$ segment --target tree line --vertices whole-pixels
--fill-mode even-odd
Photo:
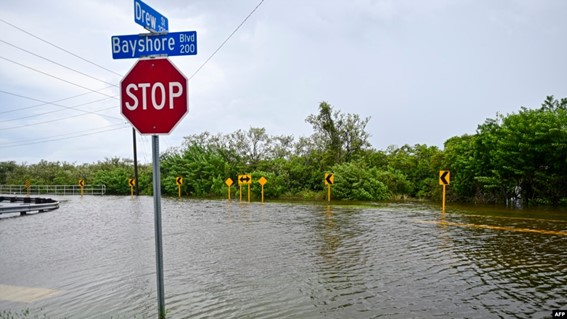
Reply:
[[[448,188],[448,200],[463,202],[533,205],[567,205],[567,99],[556,100],[550,95],[538,109],[521,108],[519,112],[488,119],[477,127],[476,134],[451,137],[445,142],[443,151],[435,146],[417,145],[390,146],[383,151],[372,148],[366,128],[371,118],[337,111],[327,102],[320,103],[318,113],[309,115],[305,121],[313,127],[312,136],[295,138],[291,135],[270,136],[264,128],[251,128],[226,134],[213,134],[206,132],[185,137],[182,145],[167,150],[160,155],[161,162],[162,194],[176,196],[178,189],[174,179],[178,176],[184,177],[183,194],[199,197],[225,197],[227,190],[225,180],[230,177],[235,182],[239,174],[250,174],[256,182],[263,175],[268,181],[265,187],[265,198],[318,200],[325,198],[324,173],[333,172],[335,177],[332,194],[334,199],[373,201],[408,199],[439,200],[441,190],[438,183],[439,170],[451,170],[451,184]],[[27,178],[34,184],[76,184],[79,179],[85,179],[88,184],[106,184],[108,194],[129,194],[128,179],[133,177],[133,163],[130,159],[110,158],[95,163],[78,165],[69,163],[40,161],[36,164],[19,164],[12,161],[0,162],[0,184],[23,184]],[[152,178],[151,165],[139,165],[139,184],[141,194],[152,194]],[[252,197],[260,197],[260,185],[255,182],[252,187]]]

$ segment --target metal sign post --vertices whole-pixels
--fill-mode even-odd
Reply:
[[[128,121],[142,134],[152,135],[153,186],[156,253],[156,265],[159,318],[165,318],[164,278],[162,245],[161,200],[159,138],[157,134],[169,134],[179,122],[188,112],[188,89],[187,78],[165,57],[170,56],[197,55],[197,31],[175,32],[169,33],[168,19],[160,13],[140,0],[134,0],[134,21],[151,32],[149,34],[123,35],[111,37],[113,59],[140,58],[147,58],[139,60],[123,79],[120,84],[121,98],[121,112]],[[182,178],[178,176],[177,181],[179,197],[181,197]],[[129,180],[132,196],[134,183],[138,180],[136,175],[134,180]],[[134,131],[134,154],[136,163],[135,135]]]
[[[152,135],[152,151],[153,173],[154,214],[155,234],[156,256],[156,266],[157,286],[158,302],[159,318],[165,318],[165,308],[164,285],[163,258],[162,243],[161,207],[161,196],[160,173],[159,142],[159,135]]]

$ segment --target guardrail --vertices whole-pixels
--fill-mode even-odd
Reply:
[[[59,202],[49,198],[40,198],[0,196],[0,215],[3,214],[18,213],[21,215],[25,215],[29,212],[44,212],[54,210],[59,208]]]
[[[40,195],[44,194],[55,195],[81,195],[81,188],[77,185],[30,185],[29,192],[25,185],[0,185],[0,194],[17,195]],[[85,185],[83,188],[83,194],[88,195],[104,195],[106,192],[106,185]]]

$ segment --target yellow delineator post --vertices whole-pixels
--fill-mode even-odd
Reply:
[[[442,193],[443,191],[442,198],[442,212],[444,215],[446,208],[446,185],[450,184],[450,171],[446,170],[441,170],[439,173],[439,183],[443,188]]]
[[[85,183],[86,182],[82,179],[80,179],[78,185],[79,183],[81,194],[81,198],[83,195],[83,191]]]
[[[176,184],[178,187],[178,198],[181,199],[181,187],[183,184],[183,178],[178,176],[177,178],[176,176]]]
[[[27,195],[29,198],[30,194],[31,183],[29,179],[27,179],[25,183],[25,186],[27,190]]]
[[[132,179],[128,179],[128,183],[130,187],[131,191],[131,198],[133,198],[134,194],[134,187],[136,184],[136,179],[130,178]]]
[[[325,185],[329,186],[328,187],[328,193],[327,195],[328,201],[330,204],[331,192],[331,185],[334,184],[334,174],[332,173],[325,173],[325,181],[324,179]]]
[[[252,178],[251,175],[247,174],[245,175],[239,175],[238,177],[238,181],[240,189],[240,203],[242,200],[242,194],[241,185],[243,184],[247,184],[248,186],[248,202],[250,202],[250,186],[252,182]]]
[[[444,214],[446,210],[445,208],[446,206],[446,186],[444,183],[442,186],[443,190],[442,199],[442,213]]]
[[[227,178],[225,181],[225,183],[228,187],[228,201],[232,200],[231,199],[231,185],[233,184],[233,180],[231,178]]]
[[[267,180],[266,178],[262,176],[258,181],[260,183],[261,187],[261,202],[264,203],[264,186],[267,182]]]

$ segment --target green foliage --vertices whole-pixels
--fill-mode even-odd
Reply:
[[[161,155],[161,181],[163,194],[177,197],[178,189],[175,180],[178,175],[184,178],[183,195],[202,197],[226,197],[225,180],[230,177],[236,184],[238,175],[248,173],[253,175],[252,196],[258,200],[262,188],[256,181],[263,175],[268,181],[264,189],[266,198],[324,199],[326,195],[323,179],[325,172],[334,172],[333,198],[349,200],[376,200],[416,198],[439,200],[441,189],[438,184],[439,170],[451,170],[451,184],[448,190],[449,200],[497,203],[522,202],[526,204],[567,205],[567,99],[556,100],[550,95],[538,109],[521,108],[519,112],[487,120],[477,127],[476,134],[452,137],[445,142],[444,149],[420,144],[389,147],[383,151],[371,149],[366,129],[369,119],[353,114],[344,114],[325,102],[319,104],[318,113],[309,115],[305,121],[313,126],[313,135],[296,139],[292,136],[271,136],[262,128],[251,128],[227,134],[211,134],[207,132],[185,137],[182,146],[168,150]],[[132,160],[111,158],[98,163],[78,165],[69,163],[40,161],[36,164],[18,164],[12,161],[0,162],[0,183],[23,185],[28,178],[34,184],[76,184],[79,179],[86,179],[87,184],[106,184],[108,194],[129,194],[128,179],[134,177]],[[152,194],[152,165],[139,165],[138,185],[142,194]]]
[[[365,130],[370,118],[361,119],[359,115],[355,114],[344,114],[339,111],[333,111],[331,105],[326,102],[321,102],[319,106],[319,114],[315,115],[310,115],[306,118],[306,122],[312,125],[314,132],[311,138],[318,150],[323,151],[323,160],[326,165],[331,166],[339,163],[348,162],[357,158],[362,154],[364,150],[371,145],[368,141],[369,135]]]
[[[412,190],[412,185],[410,181],[408,181],[406,175],[391,168],[385,171],[379,170],[377,169],[376,177],[378,181],[385,185],[388,191],[389,197],[391,199],[397,199],[404,198],[408,196]]]
[[[189,146],[184,150],[180,152],[173,152],[162,156],[161,161],[161,177],[162,191],[168,195],[178,195],[178,188],[175,181],[177,176],[184,177],[184,182],[182,192],[191,196],[205,197],[214,196],[220,196],[224,195],[226,190],[223,186],[224,181],[227,177],[236,175],[222,156],[217,152],[205,146],[194,144]]]
[[[261,190],[262,188],[258,181],[263,176],[267,181],[264,187],[264,199],[275,199],[280,197],[286,190],[285,181],[282,176],[278,176],[271,172],[261,171],[256,171],[251,173],[253,181],[251,186],[251,190],[253,198],[261,198]]]
[[[333,167],[334,177],[333,191],[334,195],[337,199],[350,200],[356,200],[379,201],[389,199],[388,189],[379,179],[380,172],[374,168],[367,169],[363,167],[358,163],[351,162],[349,163],[338,164]]]
[[[400,148],[390,146],[387,151],[387,156],[390,168],[406,177],[407,182],[411,185],[407,195],[413,197],[430,199],[433,198],[438,187],[436,178],[440,169],[442,170],[443,152],[434,146],[429,147],[425,145],[418,144],[413,146],[405,145]]]
[[[111,158],[93,165],[91,169],[92,171],[90,181],[96,185],[101,184],[106,185],[107,194],[120,195],[130,194],[130,188],[128,185],[128,179],[134,178],[134,170],[132,162],[118,158]],[[138,186],[146,185],[143,181],[147,180],[147,169],[139,166]],[[143,189],[139,192],[143,194],[148,192]]]
[[[17,172],[20,167],[14,161],[10,161],[8,162],[0,162],[0,184],[11,184],[11,180],[13,179],[12,175],[17,175]]]
[[[519,112],[504,116],[500,115],[495,119],[488,119],[478,127],[476,135],[457,137],[448,140],[445,144],[446,165],[452,170],[457,178],[455,182],[454,193],[460,199],[466,198],[486,202],[504,203],[521,201],[525,205],[532,203],[540,203],[558,205],[567,197],[567,137],[567,99],[556,100],[550,95],[539,109],[522,108]]]

